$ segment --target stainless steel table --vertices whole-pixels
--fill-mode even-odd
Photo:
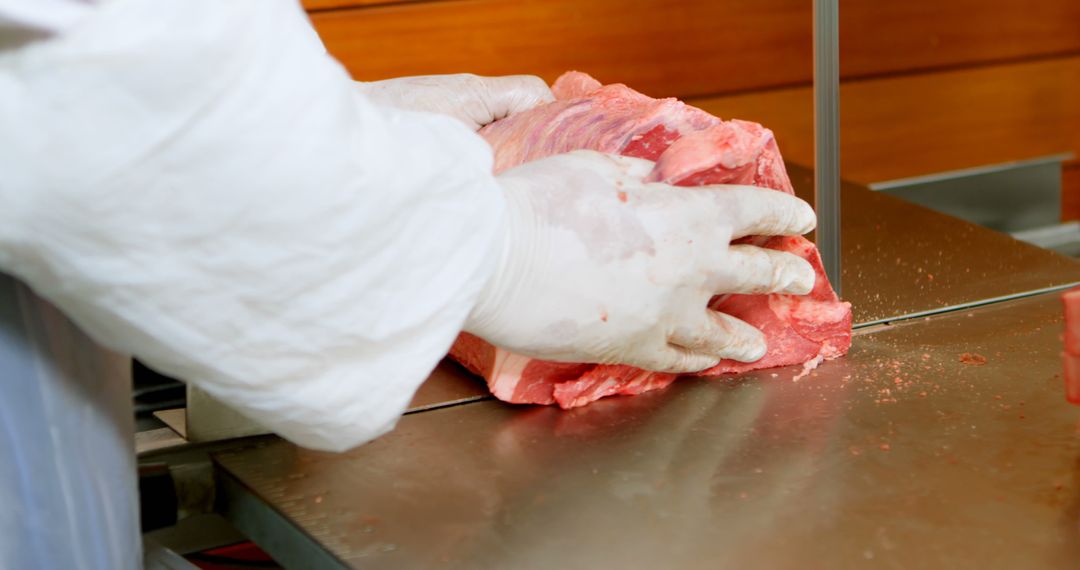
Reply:
[[[569,412],[543,407],[515,407],[488,400],[409,416],[389,435],[343,456],[307,451],[275,438],[219,456],[232,516],[281,561],[307,567],[321,556],[325,565],[362,568],[1075,568],[1080,561],[1080,411],[1064,402],[1059,371],[1061,308],[1057,295],[1045,295],[871,329],[858,336],[851,354],[796,382],[793,369],[764,371],[729,380],[684,380],[663,391],[630,398],[612,398]]]
[[[853,303],[858,327],[852,353],[795,382],[796,369],[768,370],[726,380],[682,380],[666,390],[630,398],[610,398],[573,411],[508,405],[485,398],[481,384],[453,364],[440,365],[394,432],[349,454],[335,455],[303,450],[275,438],[263,438],[218,455],[223,513],[286,565],[298,567],[444,568],[942,568],[975,567],[1071,568],[1080,566],[1080,409],[1065,404],[1059,373],[1061,309],[1056,290],[1080,280],[1077,262],[891,197],[849,185],[843,189],[845,297]],[[800,193],[811,188],[809,172],[795,168],[791,174]]]

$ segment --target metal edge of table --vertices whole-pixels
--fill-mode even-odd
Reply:
[[[341,560],[319,545],[318,541],[303,532],[297,532],[292,522],[282,516],[280,512],[247,491],[246,487],[230,474],[219,471],[216,475],[219,503],[216,510],[246,537],[255,542],[277,562],[287,568],[326,569],[343,569],[348,567]]]

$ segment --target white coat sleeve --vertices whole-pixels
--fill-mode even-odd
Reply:
[[[195,383],[268,428],[303,446],[342,451],[388,431],[455,337],[493,269],[493,255],[503,223],[504,202],[491,171],[491,151],[484,141],[453,118],[381,108],[362,98],[341,66],[324,53],[299,5],[293,0],[116,0],[99,6],[50,38],[0,52],[0,268],[19,277],[66,312],[101,343],[136,356],[158,370]]]

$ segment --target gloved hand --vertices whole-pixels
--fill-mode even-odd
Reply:
[[[466,323],[465,330],[499,346],[532,357],[557,361],[627,364],[654,371],[691,372],[710,368],[725,358],[749,362],[763,357],[767,347],[762,333],[744,321],[706,308],[711,296],[727,293],[810,293],[816,277],[810,264],[795,255],[746,245],[731,245],[732,240],[749,235],[799,235],[812,230],[817,220],[808,204],[782,192],[747,186],[710,186],[687,188],[642,181],[654,165],[650,161],[581,150],[521,165],[498,175],[509,207],[499,265]]]
[[[469,74],[454,74],[395,78],[381,81],[357,83],[358,89],[372,101],[379,104],[408,110],[432,112],[449,115],[462,120],[474,131],[494,121],[554,99],[549,87],[539,77],[526,75],[486,77]]]

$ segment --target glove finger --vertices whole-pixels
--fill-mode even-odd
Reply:
[[[678,346],[666,345],[653,354],[626,363],[643,369],[652,371],[678,374],[699,372],[714,367],[720,360],[710,355],[698,353]]]
[[[783,236],[803,235],[816,227],[816,215],[811,207],[805,201],[783,192],[750,186],[736,185],[722,185],[705,187],[713,192],[721,212],[733,220],[733,240],[750,235]]]
[[[530,109],[544,103],[554,101],[554,96],[546,83],[538,77],[530,75],[514,75],[510,76],[483,77],[487,96],[483,98],[487,105],[492,118],[496,120]]]
[[[729,248],[723,271],[716,273],[709,284],[712,294],[736,293],[741,294],[754,294],[777,293],[800,295],[808,294],[812,290],[816,280],[816,274],[810,263],[800,257],[793,254],[749,245],[734,245]]]
[[[669,343],[695,353],[709,355],[718,359],[731,359],[743,362],[753,362],[763,357],[767,350],[767,344],[763,333],[744,321],[723,313],[707,310],[705,318],[694,326],[682,327],[675,330],[669,339]]]

